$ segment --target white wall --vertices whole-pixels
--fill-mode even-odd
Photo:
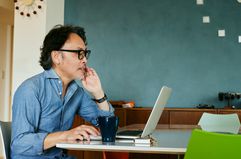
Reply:
[[[21,14],[15,12],[14,29],[14,37],[13,58],[13,81],[12,85],[13,85],[12,90],[13,94],[18,86],[26,79],[31,76],[41,71],[41,67],[38,64],[39,53],[39,49],[40,47],[46,31],[45,29],[46,23],[46,6],[44,6],[41,13],[40,11],[37,16],[30,17],[24,17],[20,15]]]
[[[46,27],[46,33],[53,28],[53,26],[57,25],[58,24],[64,24],[64,0],[48,0],[47,9],[47,13],[46,22],[47,20]],[[56,2],[60,3],[61,4],[56,4]],[[56,6],[55,8],[53,7]]]
[[[39,64],[40,50],[41,45],[42,47],[42,42],[46,34],[54,25],[59,24],[63,24],[64,20],[64,0],[47,0],[49,1],[44,1],[45,3],[42,8],[42,12],[39,12],[37,16],[33,16],[30,18],[21,16],[19,13],[15,12],[15,19],[14,24],[15,28],[14,33],[14,48],[13,61],[14,59],[13,68],[13,75],[12,92],[14,93],[19,85],[26,79],[38,73],[42,72],[42,69]]]

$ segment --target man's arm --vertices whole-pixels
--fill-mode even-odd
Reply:
[[[103,100],[105,101],[98,103],[100,102],[96,102],[96,103],[100,109],[106,111],[110,111],[109,102],[108,104],[107,100]],[[100,92],[93,93],[94,100],[95,98],[96,100],[99,99],[105,98],[105,94],[102,89]]]
[[[43,153],[43,141],[47,134],[47,132],[37,132],[40,116],[41,109],[39,101],[35,92],[36,92],[32,84],[28,82],[21,85],[17,90],[14,96],[13,102],[12,113],[12,130],[11,149],[11,153],[15,154],[34,155]]]
[[[47,135],[44,141],[44,150],[46,150],[50,148],[55,146],[58,143],[63,142],[74,143],[79,140],[84,140],[90,141],[90,139],[89,135],[93,135],[95,136],[100,135],[99,131],[92,126],[86,125],[82,125],[80,126],[79,126],[70,130],[66,131],[51,133]]]
[[[100,80],[97,74],[94,69],[90,68],[87,68],[86,76],[83,80],[82,78],[82,83],[85,89],[91,93],[94,98],[95,99],[99,99],[103,98],[105,94],[104,93],[104,92],[102,88]],[[101,102],[102,103],[97,103],[97,104],[101,110],[108,111],[110,110],[109,104],[106,99],[105,101]]]

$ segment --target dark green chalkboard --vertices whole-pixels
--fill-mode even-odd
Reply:
[[[166,85],[173,88],[173,93],[168,103],[168,107],[193,107],[200,103],[213,104],[218,107],[223,107],[227,102],[219,102],[217,97],[219,91],[225,91],[241,92],[241,71],[240,67],[241,53],[241,45],[238,41],[238,36],[241,35],[241,5],[235,0],[207,0],[203,6],[196,5],[196,0],[91,0],[65,0],[65,24],[82,25],[86,30],[89,44],[88,47],[93,51],[89,60],[89,65],[95,68],[101,78],[103,87],[111,100],[134,100],[138,106],[153,106],[155,100],[162,85]],[[222,38],[217,36],[217,29],[226,29],[226,37]],[[202,16],[210,16],[211,20],[211,24],[202,24]],[[240,107],[240,101],[236,99],[235,104]]]

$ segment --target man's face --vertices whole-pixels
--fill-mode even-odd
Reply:
[[[82,56],[84,58],[80,59],[78,57],[78,53],[74,52],[60,51],[61,61],[59,65],[57,65],[57,69],[61,72],[59,72],[61,76],[64,76],[64,78],[68,78],[70,80],[79,79],[83,79],[86,73],[87,61],[86,57]],[[72,33],[61,49],[64,50],[86,50],[86,47],[83,40],[76,34],[74,33]]]

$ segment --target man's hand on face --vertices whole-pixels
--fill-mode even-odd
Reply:
[[[82,83],[85,89],[91,93],[92,93],[93,96],[97,98],[102,98],[104,93],[103,92],[100,80],[97,74],[93,68],[86,67],[85,77],[82,79]]]

